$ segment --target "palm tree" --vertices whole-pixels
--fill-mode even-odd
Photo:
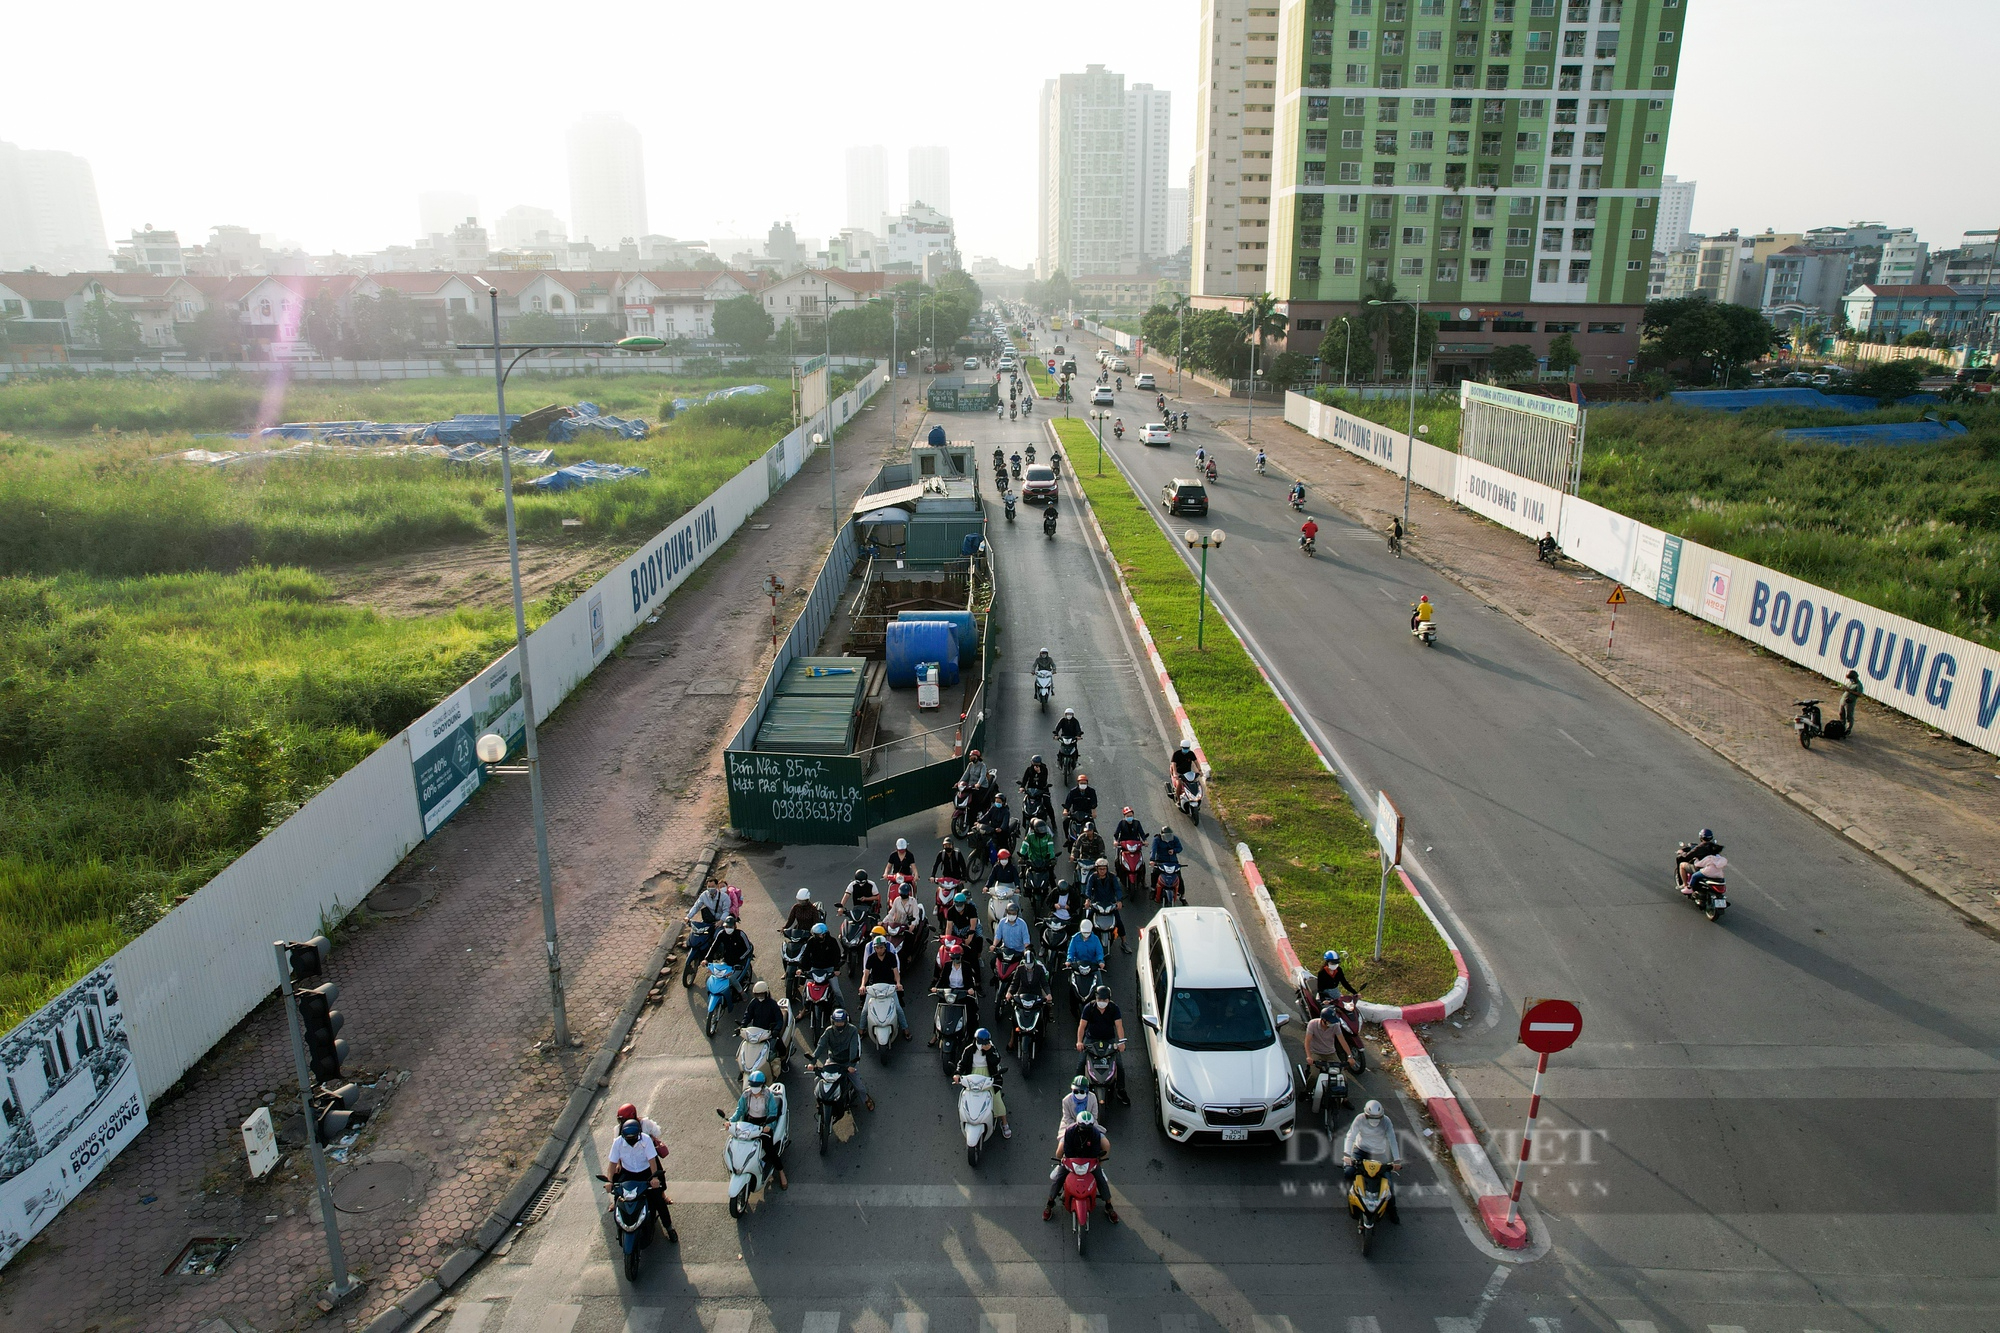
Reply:
[[[1168,311],[1179,323],[1179,332],[1176,343],[1175,361],[1176,365],[1176,397],[1182,394],[1182,364],[1184,355],[1187,350],[1186,337],[1186,319],[1192,307],[1190,295],[1178,291],[1168,305]]]
[[[1251,344],[1251,377],[1254,389],[1257,355],[1266,337],[1282,336],[1288,328],[1288,317],[1276,310],[1277,298],[1272,293],[1264,292],[1251,297],[1245,309],[1237,318],[1246,338]]]

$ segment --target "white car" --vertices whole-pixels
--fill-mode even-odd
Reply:
[[[1127,363],[1122,357],[1115,357],[1110,360],[1109,366],[1114,372],[1123,373],[1129,370]]]
[[[963,368],[969,371],[977,370],[979,367],[979,361],[977,357],[968,357],[964,359]]]
[[[1016,364],[1012,356],[1003,356],[999,363],[997,368],[1002,372],[1013,372],[1016,368]]]
[[[1091,401],[1092,405],[1109,406],[1115,405],[1115,399],[1111,385],[1097,385],[1092,394]]]
[[[1139,438],[1143,445],[1172,445],[1172,433],[1164,423],[1149,423],[1142,428]]]
[[[1158,1090],[1158,1111],[1163,1129],[1175,1143],[1281,1143],[1295,1131],[1297,1092],[1290,1064],[1277,1033],[1290,1016],[1277,1014],[1260,986],[1250,950],[1232,914],[1217,907],[1168,907],[1159,911],[1141,933],[1138,955],[1140,1018]]]
[[[1135,382],[1135,388],[1139,389],[1150,390],[1156,389],[1155,376],[1150,372],[1140,373]]]

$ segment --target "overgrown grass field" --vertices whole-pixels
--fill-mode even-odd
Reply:
[[[1085,470],[1076,472],[1213,767],[1215,807],[1233,833],[1249,845],[1301,958],[1337,947],[1354,963],[1349,974],[1368,985],[1368,998],[1387,1004],[1433,1000],[1449,989],[1457,973],[1450,954],[1418,906],[1395,884],[1389,893],[1383,962],[1371,960],[1380,868],[1370,826],[1350,805],[1336,778],[1326,771],[1235,635],[1212,605],[1208,610],[1204,650],[1195,649],[1199,585],[1123,474],[1112,468],[1101,478]],[[1053,423],[1071,458],[1095,447],[1086,424],[1073,419]]]
[[[1659,404],[1594,406],[1589,412],[1581,490],[1584,498],[1690,540],[1760,563],[1912,620],[1998,648],[2000,640],[2000,406],[1979,405],[1941,410],[1969,427],[1962,437],[1926,444],[1853,446],[1782,438],[1784,428],[1914,421],[1928,409],[1913,406],[1860,414],[1780,408],[1724,413]],[[1419,421],[1430,423],[1432,442],[1456,449],[1459,414],[1455,398],[1419,399]],[[1349,398],[1337,404],[1356,415],[1402,430],[1407,402]]]

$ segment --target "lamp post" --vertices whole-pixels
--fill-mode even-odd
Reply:
[[[1347,390],[1349,379],[1349,365],[1351,358],[1351,316],[1342,316],[1340,320],[1344,327],[1344,347],[1342,385],[1343,393]]]
[[[1258,371],[1256,366],[1258,343],[1253,330],[1251,366],[1252,375],[1249,384],[1246,407],[1246,446],[1253,445],[1254,403]]]
[[[1369,306],[1400,305],[1411,306],[1413,313],[1413,332],[1412,357],[1409,368],[1410,385],[1408,427],[1406,434],[1406,455],[1403,518],[1404,530],[1408,532],[1411,483],[1411,467],[1414,451],[1415,433],[1416,373],[1421,331],[1421,301],[1385,300],[1370,298]]]
[[[1094,422],[1097,447],[1097,476],[1103,476],[1102,463],[1103,447],[1102,442],[1103,422],[1111,414],[1101,409],[1093,409],[1089,415]]]
[[[1200,591],[1198,605],[1197,650],[1203,650],[1205,625],[1206,575],[1208,552],[1211,546],[1219,548],[1225,539],[1225,533],[1218,528],[1205,535],[1191,528],[1184,532],[1184,540],[1190,548],[1199,547],[1201,551],[1200,572]]]

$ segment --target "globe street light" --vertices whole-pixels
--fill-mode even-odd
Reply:
[[[1206,574],[1208,551],[1211,546],[1219,548],[1225,539],[1226,534],[1218,528],[1205,535],[1191,528],[1184,532],[1184,540],[1190,548],[1199,547],[1202,553],[1200,567],[1200,592],[1198,606],[1197,650],[1202,651],[1205,626]]]
[[[1411,467],[1414,451],[1415,435],[1416,375],[1421,333],[1421,301],[1369,299],[1368,304],[1375,307],[1387,305],[1407,305],[1413,309],[1413,335],[1412,358],[1409,368],[1410,384],[1408,427],[1406,434],[1406,457],[1403,520],[1404,530],[1408,532],[1411,480]]]

